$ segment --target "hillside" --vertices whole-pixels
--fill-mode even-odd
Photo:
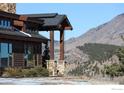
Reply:
[[[121,72],[119,71],[124,71],[120,69],[120,65],[117,65],[121,63],[120,62],[118,56],[118,52],[119,54],[118,50],[122,47],[118,46],[105,44],[89,43],[87,43],[82,46],[78,46],[77,48],[85,54],[87,54],[89,59],[88,60],[84,62],[75,60],[75,62],[71,64],[75,64],[75,67],[71,68],[70,69],[68,74],[72,75],[81,76],[79,75],[84,75],[88,77],[100,76],[105,77],[106,74],[106,77],[108,72],[109,72],[109,76],[111,71],[112,71],[112,75],[113,74],[119,75],[124,72],[119,73]],[[114,71],[116,72],[113,72]]]
[[[95,44],[91,43],[88,43],[83,46],[78,46],[77,48],[79,49],[89,56],[90,61],[94,61],[103,62],[109,60],[112,56],[116,54],[117,50],[118,49],[121,47],[113,45],[102,44],[98,44],[94,43]]]
[[[95,28],[92,28],[84,34],[83,34],[80,36],[76,38],[68,39],[70,40],[65,41],[65,57],[66,61],[70,63],[70,62],[72,63],[76,61],[84,62],[88,60],[89,59],[87,54],[82,51],[81,51],[76,47],[78,46],[82,46],[86,43],[94,43],[107,44],[112,45],[123,46],[124,44],[124,43],[121,37],[124,35],[124,14],[121,14],[115,17],[111,20],[110,21],[103,24]],[[56,46],[57,48],[59,47],[57,46]]]

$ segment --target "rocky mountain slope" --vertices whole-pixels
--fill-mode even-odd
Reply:
[[[72,38],[66,41],[65,44],[65,59],[67,63],[68,61],[68,67],[67,71],[72,72],[74,76],[74,72],[76,71],[75,75],[76,74],[79,73],[80,75],[82,74],[88,76],[94,77],[95,75],[97,78],[97,75],[101,77],[102,76],[104,76],[105,72],[105,66],[107,66],[116,63],[120,63],[116,53],[117,50],[118,50],[119,46],[124,46],[124,14],[121,14],[115,17],[111,20],[110,21],[103,24],[95,28],[93,28],[88,31],[84,34],[76,38]],[[112,47],[113,49],[114,47],[118,49],[116,49],[111,51]],[[96,59],[100,59],[101,60],[96,60]],[[112,52],[113,51],[114,51],[116,52]],[[95,43],[97,44],[94,44]],[[113,46],[114,45],[116,46]]]
[[[76,46],[83,45],[85,43],[99,43],[108,44],[117,45],[121,46],[124,45],[124,43],[122,39],[121,40],[121,35],[124,35],[124,14],[121,14],[115,17],[111,20],[110,21],[103,24],[95,28],[93,28],[88,31],[84,34],[79,37],[68,40],[66,44],[66,50],[69,50],[76,47]]]
[[[88,59],[89,61],[88,55],[84,54],[82,50],[81,52],[78,48],[75,47],[79,46],[83,46],[86,43],[98,43],[107,44],[114,45],[123,46],[124,44],[123,39],[122,41],[122,36],[124,36],[124,14],[121,14],[115,17],[111,20],[110,21],[103,24],[95,28],[93,28],[88,31],[84,34],[76,38],[72,38],[66,41],[65,44],[65,60],[72,63],[76,61],[83,62],[87,61]]]

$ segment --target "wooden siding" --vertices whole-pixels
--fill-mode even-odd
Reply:
[[[12,67],[23,67],[24,65],[24,44],[19,42],[20,43],[14,42],[12,46],[12,50],[13,54],[11,55],[13,55],[12,59],[13,63],[12,61]]]
[[[24,67],[24,54],[22,53],[13,53],[13,62],[12,67]]]

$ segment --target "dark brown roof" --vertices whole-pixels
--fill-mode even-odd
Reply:
[[[63,23],[67,25],[66,26],[70,27],[70,29],[63,29],[66,30],[72,30],[72,27],[66,15],[60,15],[56,13],[52,13],[48,14],[23,14],[29,17],[34,18],[40,20],[44,20],[44,24],[39,28],[40,31],[44,31],[55,30],[61,30],[62,28]]]
[[[44,31],[59,30],[72,30],[72,27],[66,15],[61,15],[56,13],[42,14],[24,14],[22,15],[9,13],[2,11],[0,11],[0,17],[3,17],[12,19],[16,20],[25,21],[31,23],[29,22],[33,23],[32,22],[36,24],[39,24],[39,27],[36,29],[40,31]]]
[[[22,37],[22,39],[28,38],[27,39],[27,40],[31,40],[32,38],[32,41],[34,37],[34,39],[38,39],[39,41],[42,40],[40,41],[45,41],[45,42],[49,40],[49,39],[37,33],[38,34],[34,33],[30,33],[19,31],[3,30],[5,29],[1,30],[3,29],[0,29],[0,35],[6,35],[18,37]]]
[[[56,16],[57,15],[59,14],[57,13],[48,13],[44,14],[25,14],[23,15],[29,16],[35,18],[52,18]]]

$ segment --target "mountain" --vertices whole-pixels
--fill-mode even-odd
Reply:
[[[124,40],[123,42],[122,36],[124,36],[124,14],[121,14],[115,17],[111,20],[110,21],[103,24],[95,28],[92,28],[84,34],[83,34],[80,36],[76,38],[72,38],[66,41],[65,42],[65,60],[70,63],[73,63],[77,61],[80,62],[84,62],[88,60],[89,60],[89,58],[87,54],[83,53],[83,51],[81,51],[76,47],[81,46],[82,46],[86,43],[98,43],[112,45],[123,46],[124,44]]]
[[[124,45],[124,43],[121,37],[121,35],[124,35],[124,14],[121,14],[117,16],[108,22],[105,23],[95,28],[93,28],[88,31],[84,34],[76,38],[65,41],[69,43],[65,43],[67,44],[65,45],[67,50],[74,48],[77,46],[82,45],[86,43],[97,43],[108,44],[117,45],[121,46]]]

